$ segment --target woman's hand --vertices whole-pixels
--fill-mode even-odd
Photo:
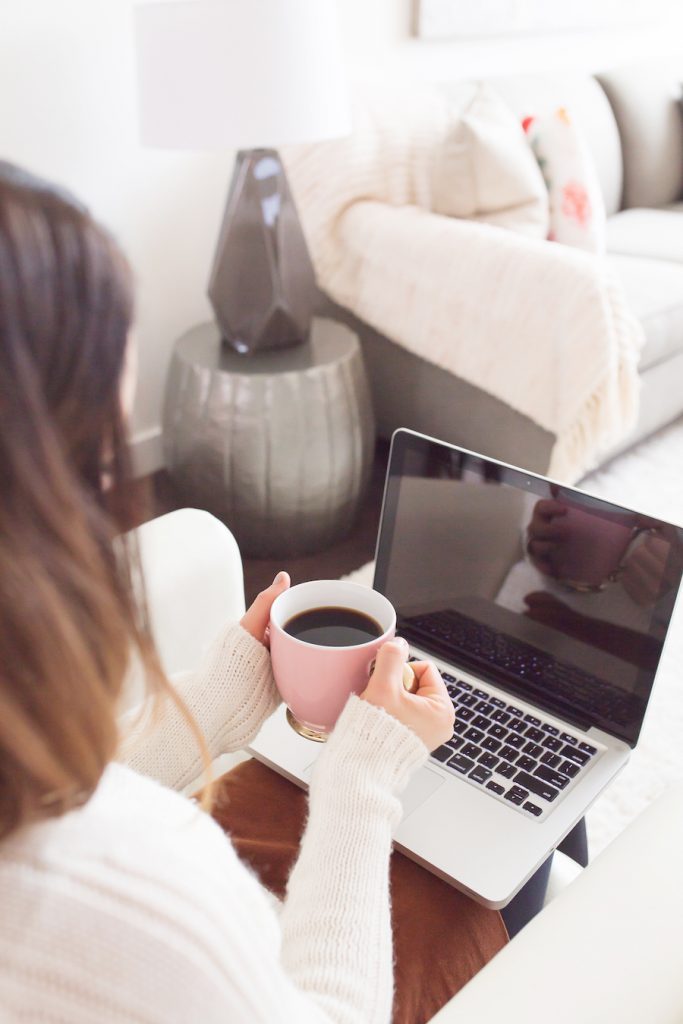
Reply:
[[[290,576],[284,571],[280,571],[270,586],[258,594],[254,601],[246,612],[241,621],[241,626],[258,641],[268,647],[269,643],[269,632],[268,628],[271,608],[274,601],[278,596],[290,587]]]
[[[408,644],[400,637],[382,645],[377,655],[375,668],[361,699],[382,708],[416,733],[431,752],[452,737],[455,715],[454,709],[445,685],[435,665],[429,662],[412,662],[411,666],[419,682],[418,690],[415,694],[408,693],[403,684],[402,671],[409,654]]]
[[[556,500],[542,499],[537,502],[534,508],[532,518],[527,528],[527,551],[533,564],[543,574],[554,577],[558,575],[556,561],[561,554],[562,546],[567,542],[568,530],[566,520],[567,506]]]

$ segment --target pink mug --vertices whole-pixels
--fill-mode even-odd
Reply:
[[[367,684],[370,664],[380,647],[395,635],[396,617],[393,607],[385,597],[372,589],[346,581],[322,580],[299,584],[280,595],[272,604],[270,620],[270,651],[275,682],[289,711],[288,720],[295,730],[308,738],[321,741],[327,738],[351,694],[363,692]],[[366,614],[375,620],[383,631],[380,636],[362,644],[339,647],[317,645],[302,640],[286,632],[284,626],[298,613],[322,607],[346,608]]]

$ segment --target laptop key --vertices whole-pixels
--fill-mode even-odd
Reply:
[[[543,752],[543,748],[537,744],[531,742],[524,745],[523,752],[533,758],[538,758]]]
[[[488,730],[488,734],[493,737],[501,740],[506,737],[507,733],[507,729],[503,726],[499,724],[492,724]]]
[[[517,785],[513,785],[505,795],[505,799],[508,800],[514,804],[519,806],[524,802],[529,795],[529,792]]]
[[[501,741],[494,738],[495,737],[488,736],[482,741],[481,746],[486,750],[496,753],[501,746]]]
[[[457,717],[454,726],[454,732],[458,734],[462,733],[468,728],[467,722]]]
[[[570,734],[564,732],[560,734],[560,738],[566,743],[573,745],[577,745],[577,738]]]
[[[568,784],[570,780],[565,776],[557,772],[545,765],[539,765],[534,774],[537,777],[542,779],[558,789],[564,789]]]
[[[449,740],[448,740],[446,745],[450,747],[454,750],[457,750],[463,745],[464,741],[463,737],[455,735]]]
[[[474,761],[468,758],[461,753],[457,753],[452,757],[448,763],[448,767],[454,768],[458,772],[462,774],[467,774],[474,766]]]
[[[472,691],[474,687],[470,684],[463,680],[459,680],[458,684],[463,690]]]
[[[541,726],[541,721],[537,718],[529,714],[524,714],[524,720],[528,723],[533,726]]]
[[[523,711],[517,707],[512,705],[507,705],[506,710],[513,715],[519,718],[523,718]]]
[[[559,764],[561,759],[558,755],[551,752],[552,751],[547,751],[541,758],[541,762],[547,765],[552,768],[556,768]]]
[[[432,757],[441,762],[445,762],[452,756],[453,752],[452,748],[444,744],[436,749],[431,754]]]
[[[590,755],[575,747],[566,744],[560,753],[566,758],[583,767],[590,759]]]
[[[511,717],[506,711],[499,709],[495,709],[491,714],[491,720],[502,725],[504,725],[508,723]]]
[[[580,770],[579,766],[569,761],[564,761],[559,767],[559,771],[570,778],[574,778],[578,774]]]
[[[527,755],[521,755],[516,763],[519,769],[531,772],[537,767],[538,762]]]
[[[478,699],[471,693],[465,693],[460,699],[460,703],[467,707],[472,707],[478,703]]]
[[[491,724],[490,720],[482,714],[479,714],[472,720],[471,725],[476,728],[480,729],[487,730]]]
[[[525,735],[528,739],[534,742],[540,742],[544,738],[544,734],[541,730],[537,728],[532,726],[526,730]]]
[[[513,777],[517,771],[516,767],[506,762],[502,762],[496,767],[495,772],[508,779]]]
[[[526,727],[524,722],[520,719],[514,719],[508,723],[508,728],[512,731],[520,733],[520,734],[524,732]]]
[[[505,745],[499,752],[501,757],[506,760],[512,762],[517,758],[518,752],[515,748],[508,745]]]
[[[542,746],[554,752],[562,749],[562,742],[558,738],[551,736],[547,736],[543,741]]]
[[[446,683],[450,683],[454,684],[457,681],[455,677],[448,673],[442,672],[441,674],[443,679]]]
[[[584,742],[578,744],[580,750],[592,756],[597,753],[597,748],[591,745]]]
[[[491,781],[486,784],[486,789],[490,790],[496,794],[501,795],[505,792],[504,787],[492,781]]]
[[[475,709],[479,714],[484,715],[488,715],[492,713],[494,709],[492,705],[486,701],[481,701],[476,707]]]
[[[491,769],[495,768],[499,761],[499,758],[495,757],[490,753],[484,753],[478,758],[478,763],[486,768]]]
[[[506,741],[508,745],[512,746],[518,750],[524,746],[526,742],[525,737],[521,735],[512,733],[512,735],[508,735]]]
[[[535,816],[540,816],[543,812],[541,808],[529,801],[523,804],[523,809]]]
[[[471,720],[475,716],[473,711],[470,708],[459,705],[456,710],[457,719],[458,718],[462,720],[467,721]]]
[[[480,765],[478,765],[474,770],[469,773],[468,777],[474,781],[480,783],[486,782],[492,774],[490,770]]]
[[[542,729],[549,734],[553,736],[559,736],[559,730],[554,726],[548,723],[542,723]]]
[[[556,799],[559,794],[559,790],[553,787],[548,783],[521,770],[515,777],[515,782],[517,786],[522,786],[537,795],[550,802]],[[525,791],[525,797],[530,794]]]
[[[504,709],[506,705],[505,706],[505,701],[499,699],[491,696],[489,699],[490,703],[494,705],[497,709]]]
[[[472,743],[469,743],[462,747],[462,754],[467,758],[476,759],[482,752],[480,747]]]
[[[474,728],[469,728],[464,734],[465,738],[470,740],[475,743],[479,743],[483,739],[485,734],[478,729]]]
[[[473,692],[476,696],[480,698],[486,699],[488,698],[488,694],[487,692],[480,689],[479,689],[474,688]]]

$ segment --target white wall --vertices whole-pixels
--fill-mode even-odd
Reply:
[[[139,383],[133,422],[139,468],[145,472],[160,464],[159,426],[164,377],[173,340],[187,327],[210,316],[210,308],[204,292],[230,177],[233,155],[175,153],[143,149],[138,143],[132,39],[132,0],[0,0],[0,131],[2,156],[67,185],[114,231],[130,258],[137,276],[139,361]]]
[[[338,0],[348,55],[355,76],[363,79],[398,75],[440,81],[454,78],[567,69],[591,72],[643,57],[683,52],[683,5],[677,0],[670,0],[672,12],[668,18],[626,29],[613,28],[592,32],[580,31],[550,34],[515,35],[447,41],[423,41],[413,36],[411,28],[418,0]],[[465,5],[478,0],[451,0]],[[562,0],[545,0],[550,4]]]
[[[205,292],[210,263],[230,176],[233,155],[180,154],[142,149],[137,140],[131,19],[132,0],[0,0],[0,120],[3,156],[70,186],[117,235],[134,265],[138,282],[138,327],[140,379],[133,424],[139,468],[146,472],[160,464],[159,428],[164,378],[174,339],[189,326],[211,315]],[[590,70],[645,55],[683,50],[683,16],[678,16],[676,31],[664,24],[637,30],[440,43],[422,42],[410,37],[411,0],[340,0],[343,33],[353,77],[425,77],[433,79],[568,67]]]

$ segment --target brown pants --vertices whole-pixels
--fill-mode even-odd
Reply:
[[[509,941],[500,913],[482,907],[396,851],[391,859],[391,883],[395,973],[394,1024],[424,1024]],[[284,897],[287,879],[296,859],[307,813],[307,798],[303,791],[258,762],[251,759],[222,777],[214,817],[228,833],[242,860],[251,866],[265,886],[279,897]]]

